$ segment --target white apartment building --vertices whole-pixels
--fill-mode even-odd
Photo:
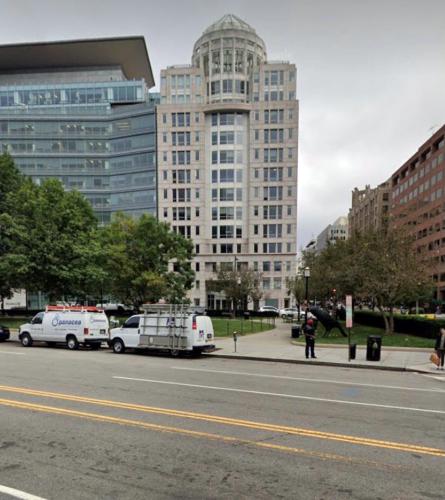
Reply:
[[[194,46],[191,65],[171,66],[161,72],[161,101],[157,111],[158,178],[158,218],[170,223],[174,230],[192,239],[195,246],[194,268],[196,272],[196,280],[190,295],[192,303],[212,309],[229,308],[224,296],[207,290],[207,282],[216,278],[220,266],[246,267],[259,272],[263,295],[259,303],[249,305],[250,309],[263,304],[285,307],[289,304],[285,280],[295,272],[296,246],[298,151],[298,102],[296,98],[296,66],[285,61],[268,61],[264,42],[249,25],[234,15],[226,15],[203,32]]]

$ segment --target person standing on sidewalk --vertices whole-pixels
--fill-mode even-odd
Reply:
[[[440,370],[438,369],[444,370],[445,350],[445,329],[441,327],[437,337],[435,345],[435,349],[439,358],[439,363],[437,369]]]
[[[309,318],[303,328],[303,332],[305,336],[306,345],[305,350],[306,359],[310,358],[309,357],[309,352],[311,358],[316,359],[314,350],[315,346],[315,330],[313,324],[313,320]]]

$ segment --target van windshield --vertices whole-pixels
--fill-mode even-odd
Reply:
[[[140,319],[137,315],[136,317],[132,317],[127,320],[123,325],[123,328],[138,328],[139,326],[139,321]]]

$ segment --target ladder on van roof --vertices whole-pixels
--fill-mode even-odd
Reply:
[[[94,306],[77,306],[57,305],[47,305],[45,311],[47,312],[52,311],[75,312],[97,312],[99,313],[105,311],[102,309],[98,308]]]

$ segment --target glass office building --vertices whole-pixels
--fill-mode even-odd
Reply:
[[[156,214],[156,137],[155,100],[148,92],[154,81],[143,37],[134,37],[0,46],[0,150],[11,154],[20,170],[38,183],[49,177],[60,179],[67,189],[77,189],[90,201],[100,222],[104,224],[110,221],[112,214],[119,211],[135,216],[145,213]]]

